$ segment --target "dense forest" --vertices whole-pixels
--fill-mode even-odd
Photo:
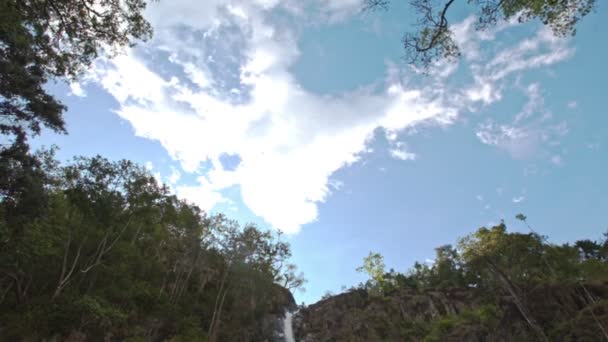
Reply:
[[[296,320],[296,333],[300,341],[542,341],[604,341],[608,339],[608,232],[601,241],[580,240],[572,244],[552,244],[533,230],[527,234],[508,231],[504,223],[490,228],[482,228],[460,240],[457,246],[446,245],[437,248],[434,263],[415,263],[410,271],[403,273],[391,269],[387,271],[381,253],[370,253],[358,270],[369,275],[369,280],[339,295],[325,297],[322,301],[302,310]],[[519,214],[518,218],[527,224],[526,216]]]
[[[120,340],[169,340],[178,341],[211,340],[260,340],[267,335],[272,322],[263,322],[271,312],[282,316],[285,306],[293,301],[287,289],[302,286],[303,279],[295,274],[295,267],[288,263],[290,248],[279,236],[250,225],[241,226],[222,215],[210,215],[172,195],[143,168],[126,161],[112,162],[100,157],[75,159],[73,163],[63,166],[54,161],[51,150],[34,155],[30,169],[11,169],[15,182],[27,187],[18,193],[5,193],[0,204],[0,266],[0,340],[37,339],[54,336],[66,338],[74,334],[95,340],[111,337]]]

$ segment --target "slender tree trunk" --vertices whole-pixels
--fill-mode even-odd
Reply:
[[[177,292],[174,300],[176,303],[183,294],[185,290],[188,286],[189,280],[192,274],[194,269],[194,265],[191,265],[190,269],[187,274]]]
[[[53,294],[50,301],[54,301],[71,280],[73,274],[81,255],[81,251],[83,246],[83,243],[80,244],[78,248],[75,256],[68,271],[68,262],[69,252],[72,242],[72,234],[70,231],[69,235],[68,240],[65,247],[64,256],[62,264],[62,268],[60,276],[57,285]]]
[[[106,248],[110,236],[110,232],[107,233],[98,245],[96,251],[91,260],[80,272],[83,273],[87,273],[93,268],[101,264],[103,257],[109,253],[121,237],[130,224],[132,217],[130,216],[125,224],[121,230],[108,246]]]
[[[180,268],[177,265],[173,268],[176,270],[176,274],[175,279],[171,287],[171,291],[169,294],[169,301],[172,302],[173,302],[174,295],[175,296],[178,285],[182,276],[182,272]]]
[[[216,318],[219,306],[219,302],[221,301],[222,294],[230,269],[230,263],[229,263],[224,273],[221,281],[219,290],[215,300],[214,309],[211,322],[209,327],[208,334],[207,334],[209,337],[211,342],[214,342],[214,335],[213,335],[217,318]]]
[[[606,340],[608,341],[608,332],[604,327],[593,311],[593,308],[590,308],[590,312],[594,320],[602,332]],[[578,282],[584,291],[585,295],[590,299],[592,305],[595,304],[595,300],[588,290],[587,289],[582,282]]]
[[[512,297],[514,302],[522,316],[528,324],[538,336],[541,341],[548,341],[548,339],[542,328],[534,319],[527,309],[525,305],[521,300],[517,292],[517,288],[500,269],[499,267],[488,258],[485,258],[487,262],[491,267],[491,268],[501,281],[504,285],[504,286]]]
[[[130,244],[133,246],[137,240],[138,237],[141,229],[143,225],[141,224],[140,224],[137,229],[133,236],[133,237]]]
[[[159,291],[158,297],[159,299],[162,295],[166,286],[167,279],[168,277],[168,273],[164,273],[166,274],[163,277],[163,281]]]
[[[199,286],[197,290],[197,293],[200,294],[204,289],[207,283],[208,283],[209,277],[208,275],[204,274],[205,275],[201,275],[199,279]]]
[[[219,327],[221,323],[221,315],[223,308],[226,296],[228,292],[228,288],[226,288],[223,295],[222,296],[218,310],[218,311],[213,330],[211,341],[213,342],[217,341],[217,339],[219,332]]]
[[[32,278],[23,276],[24,272],[18,270],[18,274],[12,273],[6,274],[13,279],[12,283],[14,286],[10,286],[8,288],[6,291],[7,292],[13,287],[14,289],[16,300],[18,305],[23,305],[26,301],[28,291],[32,281]]]
[[[9,292],[14,285],[14,281],[12,279],[8,279],[8,281],[6,286],[4,289],[4,280],[5,280],[10,277],[6,276],[8,277],[3,278],[2,281],[3,288],[2,292],[0,296],[0,303],[1,305],[4,301],[8,292]]]

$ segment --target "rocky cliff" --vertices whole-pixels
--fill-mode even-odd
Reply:
[[[506,295],[487,296],[474,289],[445,289],[420,292],[412,289],[403,288],[384,295],[371,295],[365,290],[355,290],[334,296],[300,310],[294,319],[295,338],[300,342],[359,341],[533,341],[542,339],[527,323],[513,299]],[[608,327],[608,284],[586,284],[590,297],[577,285],[545,286],[529,290],[525,299],[526,306],[549,340],[554,341],[605,341],[602,327]]]

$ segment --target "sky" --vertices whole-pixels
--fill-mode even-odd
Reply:
[[[584,238],[599,239],[608,226],[608,129],[608,114],[605,108],[608,48],[603,42],[608,29],[605,3],[580,23],[575,38],[557,38],[539,23],[502,22],[487,32],[474,30],[475,18],[469,7],[456,7],[449,18],[463,56],[458,61],[437,63],[425,77],[404,62],[401,38],[415,20],[407,5],[395,1],[387,12],[361,13],[359,0],[207,0],[152,1],[145,13],[156,32],[153,39],[110,59],[100,57],[77,84],[51,83],[48,88],[70,108],[65,114],[68,136],[46,131],[32,142],[34,146],[59,145],[59,159],[100,154],[114,160],[125,158],[141,163],[178,195],[211,213],[222,212],[243,223],[252,222],[265,229],[281,229],[292,246],[293,260],[307,277],[306,292],[295,292],[297,302],[313,303],[328,291],[337,293],[366,279],[355,270],[370,251],[381,252],[388,267],[405,272],[416,261],[432,261],[435,246],[451,243],[482,226],[489,226],[504,220],[511,231],[527,231],[513,216],[522,211],[536,230],[558,243]]]

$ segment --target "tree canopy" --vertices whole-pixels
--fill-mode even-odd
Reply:
[[[302,275],[295,277],[296,266],[285,266],[291,254],[290,246],[273,233],[250,224],[242,226],[221,214],[210,215],[173,195],[142,167],[126,160],[113,162],[101,157],[77,158],[67,166],[54,161],[52,150],[34,155],[38,162],[32,177],[30,196],[0,199],[0,340],[59,336],[63,338],[76,333],[85,334],[90,339],[102,339],[111,335],[120,339],[153,338],[191,341],[204,338],[219,341],[247,338],[255,340],[267,335],[262,313],[281,313],[290,296],[278,284],[286,284],[295,289],[306,282]]]
[[[0,5],[0,133],[6,136],[8,141],[3,142],[3,157],[8,157],[12,153],[5,150],[13,143],[24,145],[28,134],[39,134],[42,125],[58,132],[65,132],[64,122],[62,117],[65,107],[43,88],[49,79],[64,78],[74,79],[103,52],[110,55],[118,51],[123,47],[132,45],[135,41],[148,39],[152,33],[151,25],[143,18],[142,12],[147,4],[144,0],[2,0]]]
[[[544,289],[555,287],[561,288],[567,297],[573,297],[581,303],[585,303],[601,312],[605,312],[606,300],[593,297],[587,288],[588,284],[608,282],[608,233],[603,241],[580,240],[572,244],[552,244],[547,242],[546,238],[533,231],[527,234],[507,231],[507,227],[502,223],[490,228],[483,227],[461,239],[456,247],[446,245],[436,248],[436,256],[433,263],[415,263],[413,268],[406,273],[402,273],[391,270],[383,274],[377,274],[382,269],[375,266],[382,257],[379,253],[370,253],[361,269],[370,270],[370,279],[360,287],[374,295],[384,296],[400,289],[413,289],[420,292],[455,289],[468,289],[474,292],[476,297],[485,305],[490,305],[494,313],[500,305],[503,296],[510,298],[517,311],[540,341],[549,339],[546,329],[547,324],[541,325],[537,317],[546,317],[546,313],[534,310],[531,298],[542,295]],[[596,317],[591,327],[598,335],[607,337],[605,323]],[[560,302],[549,305],[556,310],[560,310]],[[526,217],[519,213],[518,218],[525,221]]]
[[[468,0],[467,5],[472,6],[478,20],[475,27],[479,30],[487,30],[502,20],[508,20],[515,19],[520,22],[538,20],[549,27],[556,36],[563,36],[574,35],[579,21],[594,10],[597,0]],[[455,41],[448,19],[448,15],[451,8],[460,2],[453,0],[410,0],[410,6],[417,16],[416,30],[405,34],[402,41],[405,49],[406,58],[409,63],[426,68],[438,60],[443,58],[452,59],[460,57],[460,48]],[[387,9],[390,4],[390,0],[364,0],[364,6],[366,10]]]

